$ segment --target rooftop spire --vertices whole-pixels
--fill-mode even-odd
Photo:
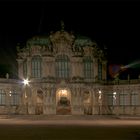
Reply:
[[[39,23],[38,32],[39,33],[40,33],[42,28],[44,17],[44,7],[41,12],[41,15]]]

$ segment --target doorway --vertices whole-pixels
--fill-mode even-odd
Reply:
[[[35,114],[38,115],[39,115],[43,114],[43,92],[40,90],[37,91],[36,105]]]
[[[84,115],[92,115],[92,108],[91,99],[91,95],[89,91],[85,91],[83,95],[84,95],[83,101],[84,107]]]
[[[69,90],[67,89],[61,89],[57,91],[56,96],[56,114],[59,115],[70,115],[71,113],[71,95]]]

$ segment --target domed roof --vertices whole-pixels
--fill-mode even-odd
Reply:
[[[40,46],[45,45],[49,45],[50,43],[50,41],[49,36],[35,36],[33,37],[27,41],[27,45],[42,45]]]
[[[77,36],[74,43],[76,47],[77,46],[82,47],[89,46],[93,46],[94,43],[95,45],[95,41],[92,41],[89,37],[78,35]]]

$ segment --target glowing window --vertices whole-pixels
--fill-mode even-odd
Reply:
[[[69,76],[69,60],[68,56],[64,55],[59,55],[58,57],[57,55],[56,62],[56,74],[57,78],[68,78]]]
[[[6,103],[6,92],[5,94],[4,90],[0,89],[0,105],[5,105]]]
[[[32,58],[31,67],[32,65],[32,77],[35,78],[40,78],[41,76],[41,66],[42,60],[40,56],[36,56]]]
[[[93,78],[93,62],[91,58],[92,57],[87,57],[85,58],[84,59],[84,74],[85,78],[89,79]]]

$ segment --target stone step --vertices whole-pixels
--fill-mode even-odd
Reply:
[[[25,119],[29,120],[27,119],[32,120],[90,120],[105,119],[117,119],[119,118],[113,115],[0,115],[0,119],[3,119],[1,118],[6,119],[6,118],[9,119]]]

